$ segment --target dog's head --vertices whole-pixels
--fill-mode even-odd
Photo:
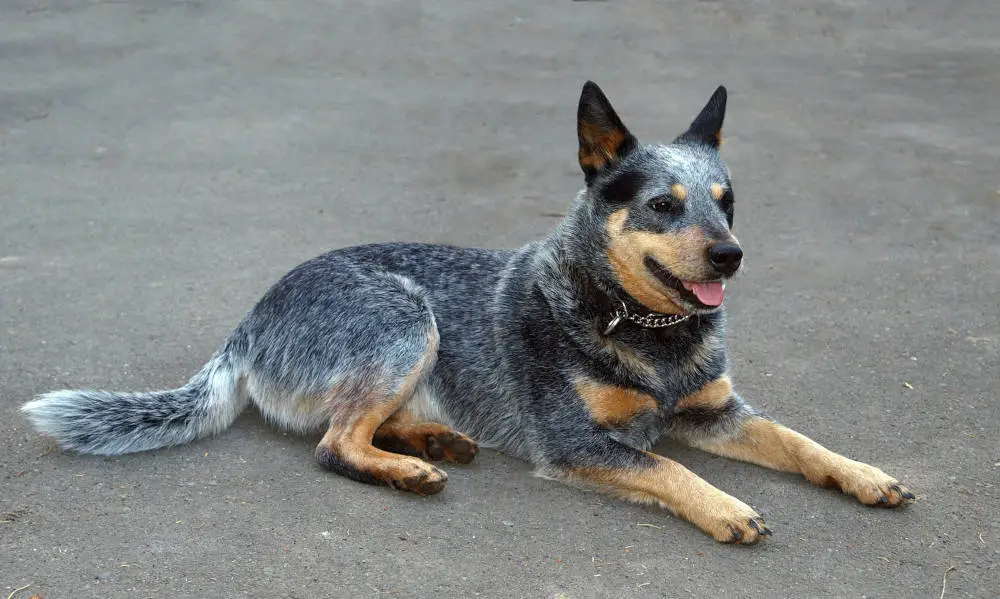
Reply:
[[[588,81],[582,91],[578,111],[579,162],[588,186],[577,209],[587,213],[581,221],[594,231],[576,231],[603,240],[600,244],[588,244],[597,269],[612,278],[629,296],[653,311],[665,313],[707,313],[718,309],[723,303],[725,281],[740,269],[744,252],[732,233],[734,200],[729,171],[718,154],[727,96],[725,88],[720,86],[687,130],[668,145],[643,145],[628,131],[599,87]],[[599,245],[599,257],[592,255]]]

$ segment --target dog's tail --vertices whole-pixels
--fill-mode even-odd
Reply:
[[[86,390],[65,390],[46,393],[25,404],[21,409],[37,430],[55,439],[62,448],[84,453],[107,455],[117,455],[177,445],[220,432],[232,424],[248,403],[239,380],[243,377],[224,350],[217,354],[184,386],[176,390],[137,393],[122,393]]]

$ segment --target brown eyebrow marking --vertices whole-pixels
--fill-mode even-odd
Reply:
[[[721,184],[716,182],[710,185],[710,191],[713,198],[715,201],[721,200],[725,192],[724,188]]]
[[[670,190],[671,195],[676,199],[680,201],[686,200],[687,196],[687,191],[684,185],[679,183],[675,183],[671,185]]]

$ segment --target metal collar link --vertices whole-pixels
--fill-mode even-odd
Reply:
[[[666,328],[683,322],[689,319],[691,315],[670,315],[654,313],[639,315],[629,312],[625,303],[621,301],[621,308],[616,310],[611,320],[603,333],[606,336],[613,332],[618,326],[622,320],[626,319],[644,328]]]

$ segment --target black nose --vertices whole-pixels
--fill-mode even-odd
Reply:
[[[742,249],[738,245],[731,243],[718,243],[710,248],[708,252],[709,259],[714,268],[720,273],[724,275],[731,275],[739,269],[743,255]]]

